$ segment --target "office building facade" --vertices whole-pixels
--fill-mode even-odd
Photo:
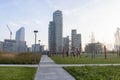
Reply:
[[[63,39],[63,48],[65,53],[68,52],[69,52],[69,36],[65,37]]]
[[[25,39],[25,31],[24,27],[22,27],[16,31],[16,41],[17,51],[18,53],[25,52],[27,51],[27,47]]]
[[[36,48],[34,43],[32,46],[32,52],[41,53],[43,53],[44,49],[44,45],[36,44]]]
[[[103,50],[103,44],[102,44],[98,42],[96,43],[90,43],[85,46],[85,52],[89,54],[91,54],[96,53],[94,54],[99,54],[103,53],[104,48]]]
[[[25,39],[25,30],[22,26],[17,32],[16,30],[16,35],[15,40],[13,40],[5,39],[3,43],[3,50],[6,52],[19,53],[26,52],[27,51],[27,47],[26,42],[24,39]]]
[[[6,39],[4,41],[4,51],[7,52],[17,52],[17,49],[16,40],[12,40]]]
[[[16,41],[25,41],[25,31],[24,27],[22,27],[17,31],[16,32]]]
[[[49,35],[47,36],[49,36],[48,40],[49,39],[48,41],[49,45],[49,49],[50,53],[56,53],[56,46],[55,33],[55,29],[54,22],[52,20],[49,24],[49,33],[48,31]]]
[[[56,53],[61,53],[62,51],[62,37],[63,39],[62,35],[63,31],[62,32],[63,28],[63,22],[62,15],[62,11],[57,10],[57,12],[56,10],[53,14],[53,20],[55,27],[55,31],[56,33],[55,34],[56,38],[55,36],[56,40]]]
[[[3,51],[3,43],[4,42],[0,41],[0,51]]]
[[[63,47],[62,43],[62,39],[63,33],[62,35],[63,31],[63,24],[62,11],[58,10],[54,12],[53,15],[53,22],[52,20],[49,24],[49,41],[48,39],[49,43],[48,41],[49,45],[49,51],[53,53],[61,53],[62,51],[62,47]]]
[[[77,32],[74,28],[74,30],[72,30],[71,39],[72,37],[71,42],[72,40],[71,47],[72,52],[79,52],[79,54],[82,50],[81,45],[81,34],[77,34]]]
[[[27,50],[27,46],[25,41],[19,41],[6,39],[4,41],[4,46],[3,50],[6,52],[10,52],[19,53],[26,52]]]

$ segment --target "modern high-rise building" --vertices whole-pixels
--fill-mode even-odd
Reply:
[[[25,41],[25,31],[24,27],[21,27],[16,33],[16,41]]]
[[[54,22],[52,20],[49,24],[49,33],[48,31],[49,35],[49,40],[48,41],[49,45],[49,49],[50,53],[55,53],[56,51],[56,46],[55,33],[55,29]]]
[[[76,29],[72,30],[72,35],[71,33],[72,39],[71,38],[72,42],[71,49],[73,52],[78,52],[76,51],[81,52],[82,51],[81,44],[81,34],[77,34],[76,30],[74,30]]]
[[[15,45],[16,43],[16,51],[17,53],[26,52],[27,51],[27,47],[25,39],[25,31],[24,27],[22,27],[16,31],[16,37],[15,41],[16,39]]]
[[[69,36],[65,37],[63,39],[63,48],[65,53],[68,52],[69,52]]]
[[[63,22],[62,15],[62,11],[57,10],[57,12],[56,10],[53,14],[53,20],[55,27],[55,31],[56,45],[56,53],[61,53],[62,51],[62,36],[63,30],[62,32],[63,28]]]
[[[53,22],[52,20],[49,24],[49,43],[48,41],[49,45],[49,51],[55,53],[53,52],[57,53],[61,53],[62,51],[62,46],[63,48],[62,41],[63,37],[62,39],[63,33],[63,24],[62,11],[58,10],[54,12],[53,15]]]
[[[3,43],[4,42],[0,41],[0,51],[3,51]]]

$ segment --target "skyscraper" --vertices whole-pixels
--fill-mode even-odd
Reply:
[[[54,12],[53,15],[53,22],[52,20],[49,24],[49,43],[48,41],[49,45],[49,50],[50,52],[61,53],[62,51],[62,38],[63,34],[62,36],[63,30],[63,24],[62,15],[62,11],[58,10]]]
[[[69,36],[65,37],[63,39],[63,46],[65,54],[67,52],[69,52]]]
[[[0,41],[0,51],[3,51],[3,43],[4,42]]]
[[[24,27],[21,27],[16,33],[16,41],[25,41],[25,31]]]
[[[50,53],[55,53],[56,51],[56,46],[55,33],[55,29],[54,22],[52,21],[50,21],[49,26],[49,41],[48,39],[49,43],[48,41],[49,45],[49,49]]]
[[[72,41],[72,51],[76,52],[77,51],[81,52],[81,34],[77,34],[76,30],[74,30],[76,29],[72,30],[72,35],[71,33],[72,39],[71,38]]]
[[[63,26],[62,17],[62,11],[57,10],[57,12],[56,10],[53,14],[53,20],[55,27],[56,32],[55,30],[56,34],[56,38],[55,36],[56,40],[56,53],[61,53],[62,49],[62,35],[63,31],[62,30]]]
[[[17,31],[16,32],[16,50],[18,53],[22,52],[26,52],[27,48],[26,42],[25,39],[25,31],[24,27],[22,27]]]

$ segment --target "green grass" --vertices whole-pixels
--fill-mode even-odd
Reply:
[[[13,53],[1,53],[0,56],[0,64],[35,64],[35,55],[32,53],[21,53],[17,54]],[[41,56],[40,54],[36,54],[36,58],[37,56],[36,60],[36,64],[38,64],[40,60]]]
[[[83,67],[64,67],[64,69],[68,71],[70,74],[74,76],[76,80],[120,80],[120,66],[85,66]]]
[[[0,67],[0,80],[34,80],[34,77],[36,72],[36,68],[24,67]]]
[[[82,57],[77,56],[79,57],[64,57],[63,59],[63,57],[59,55],[55,55],[51,57],[57,64],[119,64],[120,62],[120,57],[119,57],[112,55],[110,56],[106,59],[103,58],[105,57],[99,57],[93,58],[89,57],[85,57],[85,55],[80,56]]]

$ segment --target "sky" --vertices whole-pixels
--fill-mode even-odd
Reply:
[[[31,46],[31,44],[34,44],[34,35],[33,31],[36,30],[38,30],[37,36],[37,40],[41,40],[41,44],[45,45],[46,49],[48,45],[48,29],[49,21],[52,21],[53,13],[53,12],[57,10],[61,10],[63,14],[63,36],[66,37],[67,35],[71,36],[71,31],[72,29],[76,29],[77,31],[77,33],[81,33],[82,37],[82,45],[84,46],[91,41],[91,33],[93,32],[95,37],[95,41],[98,42],[98,41],[110,46],[107,47],[110,47],[114,45],[114,34],[118,26],[119,28],[120,26],[120,0],[0,0],[0,41],[4,41],[4,39],[9,39],[10,37],[9,31],[6,26],[8,24],[13,34],[11,39],[15,39],[15,35],[17,30],[21,27],[24,27],[25,29],[25,39],[27,43],[28,46]]]

